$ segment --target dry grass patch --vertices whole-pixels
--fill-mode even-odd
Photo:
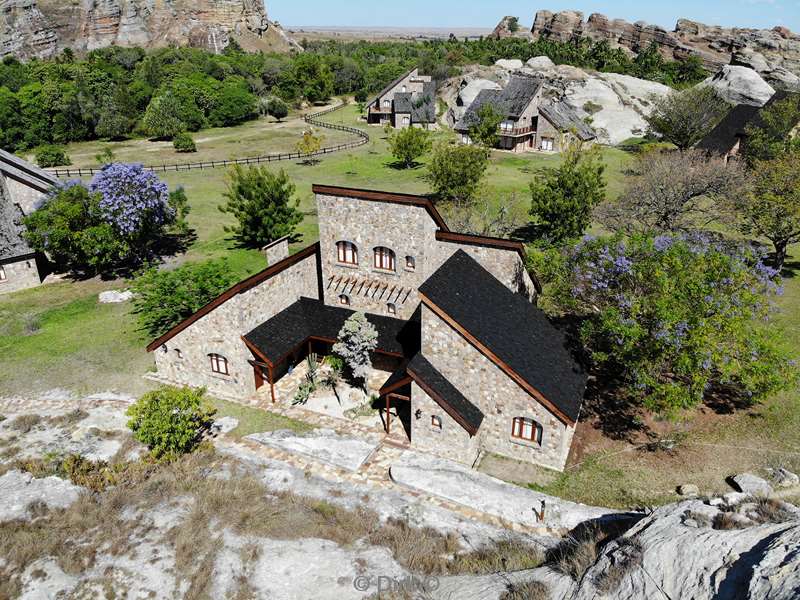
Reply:
[[[545,583],[538,581],[528,581],[528,582],[509,584],[506,591],[500,596],[499,600],[550,600],[550,592],[549,588]]]
[[[586,571],[596,562],[602,542],[606,536],[598,526],[592,524],[587,526],[578,528],[547,553],[547,562],[557,571],[573,578],[576,582],[581,580]]]
[[[27,434],[38,425],[39,425],[42,420],[41,416],[37,414],[26,414],[15,417],[7,426],[11,429],[17,431],[22,434]]]
[[[617,547],[610,556],[612,564],[595,579],[595,587],[604,594],[609,595],[618,589],[624,577],[641,566],[644,554],[644,549],[640,541],[636,538],[619,538]]]
[[[59,427],[66,427],[74,425],[90,416],[89,413],[79,408],[78,408],[63,414],[55,416],[47,417],[45,419],[48,424]]]

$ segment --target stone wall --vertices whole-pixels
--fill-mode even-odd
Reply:
[[[253,358],[252,354],[242,341],[241,337],[302,297],[318,298],[317,255],[312,255],[251,289],[232,298],[191,325],[154,351],[158,374],[160,378],[179,385],[206,386],[211,393],[230,398],[246,398],[255,392],[254,369],[247,361]],[[208,354],[220,354],[228,359],[230,376],[212,373]]]
[[[422,353],[439,372],[456,385],[464,396],[481,409],[485,416],[477,436],[477,442],[482,449],[523,461],[535,463],[562,471],[568,455],[574,428],[566,425],[524,390],[494,363],[487,358],[446,323],[423,305],[422,310]],[[513,439],[511,435],[513,417],[524,417],[531,418],[542,426],[542,443],[528,443]]]
[[[418,450],[435,454],[466,465],[472,466],[477,457],[479,451],[477,438],[471,437],[468,432],[414,382],[411,383],[411,441],[412,447]],[[437,429],[431,425],[431,416],[438,416],[442,423],[442,429]],[[420,419],[416,418],[417,409],[421,412]]]
[[[33,254],[27,257],[10,259],[7,261],[0,261],[0,268],[4,271],[5,279],[0,282],[0,295],[40,285],[41,281],[35,257]]]
[[[437,225],[423,207],[317,194],[317,201],[325,301],[328,305],[339,305],[339,295],[344,294],[349,297],[352,309],[374,314],[388,315],[387,306],[389,302],[395,304],[397,318],[409,319],[419,304],[418,288],[451,256],[461,248],[511,290],[533,300],[537,294],[521,258],[515,251],[499,248],[441,241],[436,240]],[[374,268],[373,250],[378,246],[388,247],[396,253],[396,272],[388,272]],[[360,263],[356,266],[339,264],[336,245],[340,241],[348,241],[357,245]],[[414,269],[406,266],[406,256],[414,257]],[[376,292],[378,282],[386,287]]]

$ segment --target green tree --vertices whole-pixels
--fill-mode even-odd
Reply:
[[[543,238],[551,244],[560,245],[583,234],[590,224],[593,209],[604,199],[606,187],[604,172],[605,168],[598,148],[585,149],[579,144],[573,144],[566,150],[562,164],[558,167],[545,169],[540,177],[529,184],[532,200],[530,213]]]
[[[146,393],[125,412],[129,418],[128,425],[136,439],[147,446],[154,457],[162,459],[174,459],[179,455],[193,451],[202,440],[203,434],[212,426],[215,409],[205,395],[205,389],[180,388],[168,386],[164,386],[156,390]]]
[[[282,169],[276,174],[264,167],[250,167],[246,169],[236,164],[228,174],[227,189],[224,195],[228,202],[220,210],[235,217],[238,222],[235,226],[226,227],[225,231],[232,233],[244,246],[260,248],[271,242],[284,236],[293,234],[297,225],[303,220],[303,214],[298,209],[300,199],[294,198],[296,188]]]
[[[63,166],[72,164],[70,159],[64,147],[59,145],[43,145],[36,149],[35,154],[36,163],[41,167],[45,168]]]
[[[43,206],[24,218],[26,231],[25,236],[32,248],[46,255],[56,266],[57,270],[91,274],[105,271],[128,255],[129,248],[126,242],[117,234],[112,225],[103,219],[100,207],[100,194],[91,194],[83,185],[74,185],[59,190],[46,200]]]
[[[303,135],[296,145],[297,152],[305,157],[305,164],[311,164],[311,157],[320,150],[324,141],[324,136],[315,134],[313,129],[309,128],[308,130],[304,131]]]
[[[178,153],[192,153],[197,152],[197,147],[190,133],[185,132],[181,132],[174,137],[173,142],[173,146]]]
[[[709,86],[698,86],[681,91],[673,91],[661,98],[654,100],[651,112],[645,117],[651,132],[672,143],[680,149],[685,150],[691,147],[699,141],[717,125],[729,109],[729,105],[717,95],[714,89]]]
[[[787,255],[788,246],[800,240],[800,151],[780,154],[776,158],[766,161],[756,161],[751,172],[752,187],[749,193],[737,195],[734,204],[741,218],[740,225],[741,231],[747,235],[755,234],[767,239],[773,244],[775,252],[774,257],[776,267],[781,270]]]
[[[209,115],[209,121],[214,126],[230,126],[239,124],[254,117],[257,112],[257,98],[248,90],[245,80],[236,78],[229,78],[224,81],[220,89],[214,106]]]
[[[24,136],[23,125],[20,118],[20,111],[19,102],[16,95],[6,87],[0,87],[0,147],[13,152],[22,142]]]
[[[103,138],[111,140],[117,140],[125,138],[131,131],[133,126],[133,122],[129,115],[113,100],[108,100],[102,107],[99,113],[98,121],[95,127],[95,133],[99,138]]]
[[[405,169],[413,166],[416,160],[428,152],[431,148],[432,143],[429,132],[419,128],[412,127],[408,127],[396,131],[389,136],[389,148],[391,153]]]
[[[292,71],[292,77],[294,84],[298,89],[301,96],[311,103],[317,103],[327,101],[334,92],[334,76],[329,66],[319,55],[304,53],[295,58]]]
[[[477,111],[478,122],[469,128],[469,136],[472,141],[487,148],[492,148],[497,145],[499,138],[499,128],[504,118],[491,104],[488,103],[481,106]]]
[[[273,117],[279,122],[289,114],[289,106],[284,101],[277,97],[274,96],[269,98],[268,114]]]
[[[143,119],[143,125],[148,134],[154,138],[161,139],[171,139],[178,134],[187,129],[186,125],[181,119],[182,107],[176,96],[169,91],[159,96],[153,98],[148,106]]]
[[[174,216],[173,230],[183,236],[189,232],[189,227],[187,219],[191,209],[188,203],[188,199],[184,188],[180,186],[169,193],[168,204]]]
[[[151,336],[155,338],[165,333],[220,295],[236,282],[237,277],[225,259],[220,260],[190,263],[173,270],[160,270],[153,268],[146,270],[134,280],[131,288],[134,293],[134,305],[141,327]]]
[[[377,346],[378,333],[375,327],[369,321],[363,312],[356,312],[347,319],[339,332],[337,342],[333,347],[333,353],[342,358],[355,379],[365,381],[372,367],[371,354]]]
[[[432,158],[429,164],[427,177],[439,199],[463,204],[467,204],[475,198],[480,184],[484,177],[489,164],[489,152],[484,148],[479,146],[455,145],[445,142],[441,142],[434,147]]]
[[[745,128],[746,137],[743,149],[746,161],[752,166],[758,161],[771,160],[787,152],[800,150],[800,138],[794,133],[800,121],[800,94],[792,94],[761,111],[759,122],[751,123]]]
[[[622,396],[644,404],[648,409],[668,414],[697,405],[710,394],[753,403],[794,384],[798,373],[781,349],[784,343],[780,331],[764,322],[772,309],[772,300],[780,285],[776,275],[749,246],[722,241],[706,234],[617,237],[584,240],[570,252],[553,295],[562,309],[582,318],[581,337],[594,363],[599,380],[622,382]]]

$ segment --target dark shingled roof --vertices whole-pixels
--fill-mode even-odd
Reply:
[[[436,83],[432,81],[430,82],[424,82],[422,94],[412,100],[412,123],[434,123],[436,120]]]
[[[784,90],[778,90],[762,108],[741,104],[731,109],[718,125],[695,146],[699,149],[712,154],[727,154],[733,149],[739,139],[745,135],[746,128],[750,125],[754,127],[762,126],[763,122],[762,117],[763,111],[788,98],[794,98],[800,101],[800,93]]]
[[[750,105],[741,104],[731,109],[728,113],[713,130],[709,133],[697,144],[697,148],[706,152],[716,154],[726,154],[732,150],[740,137],[744,134],[745,127],[754,119],[760,109]]]
[[[572,132],[581,140],[588,141],[596,138],[596,135],[591,127],[584,121],[579,116],[572,107],[565,102],[561,101],[556,101],[540,106],[539,111],[556,129],[562,132]]]
[[[311,337],[335,341],[344,323],[355,311],[343,307],[329,306],[318,300],[304,297],[245,335],[245,340],[254,347],[273,364],[278,364],[287,355]],[[375,327],[378,332],[378,350],[389,353],[410,356],[418,350],[420,343],[419,320],[412,318],[409,322],[379,315],[367,314],[367,318]]]
[[[526,109],[542,86],[542,81],[538,78],[526,76],[514,75],[503,90],[481,90],[460,121],[456,124],[455,129],[460,130],[466,130],[478,123],[478,111],[485,104],[489,103],[505,118],[518,119]]]
[[[31,163],[20,158],[10,153],[0,149],[0,173],[18,180],[27,185],[40,191],[45,192],[58,183],[58,179],[52,174]]]
[[[433,366],[420,352],[408,364],[407,371],[412,377],[434,400],[472,435],[477,432],[484,418],[482,411],[472,403]]]
[[[438,269],[420,288],[420,293],[464,329],[526,383],[537,391],[559,411],[574,422],[578,417],[588,377],[569,351],[565,334],[551,324],[543,312],[519,294],[514,294],[464,251],[460,249]]]
[[[401,93],[396,93],[394,97],[394,111],[397,113],[411,113],[413,109],[412,102],[412,94],[409,92],[405,92]]]

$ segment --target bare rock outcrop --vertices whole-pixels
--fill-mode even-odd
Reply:
[[[533,39],[543,38],[567,42],[576,37],[587,37],[597,40],[607,39],[614,47],[619,47],[635,54],[655,43],[666,59],[678,59],[691,55],[700,57],[708,69],[715,71],[727,64],[739,64],[733,61],[736,54],[748,50],[760,54],[762,59],[757,68],[748,63],[771,83],[777,83],[782,87],[796,83],[791,75],[800,76],[800,36],[783,27],[777,27],[771,30],[716,27],[681,18],[671,32],[662,27],[641,22],[631,23],[621,19],[611,19],[599,13],[593,13],[585,21],[582,11],[563,11],[555,13],[541,10],[536,13],[532,30]]]
[[[771,86],[754,70],[746,67],[726,65],[714,75],[706,79],[702,84],[711,86],[721,98],[733,105],[744,104],[755,106],[762,106],[774,95],[775,89]]]
[[[80,52],[114,45],[123,46],[161,47],[171,45],[203,47],[212,51],[222,51],[234,39],[244,48],[250,50],[301,50],[300,46],[282,31],[278,25],[268,20],[263,3],[259,0],[122,0],[94,0],[90,2],[64,2],[60,0],[0,0],[0,55],[12,54],[22,59],[51,57],[67,47]]]

